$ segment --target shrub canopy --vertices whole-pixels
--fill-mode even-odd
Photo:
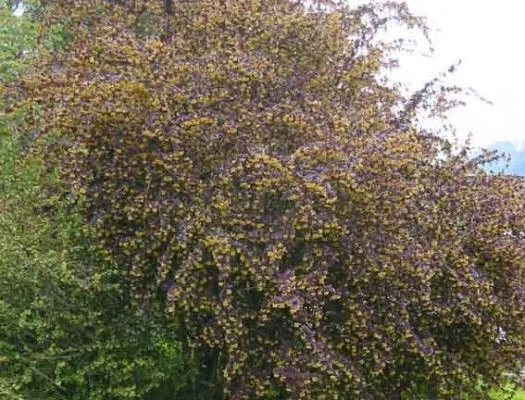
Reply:
[[[523,361],[525,334],[525,221],[523,184],[515,179],[485,175],[482,168],[488,156],[469,157],[466,149],[454,153],[451,143],[413,122],[422,108],[436,116],[448,106],[442,95],[448,91],[435,81],[408,98],[380,80],[391,46],[375,40],[375,33],[392,21],[415,27],[423,27],[402,5],[391,4],[350,8],[316,8],[285,0],[248,0],[110,3],[92,0],[70,1],[48,1],[47,22],[64,26],[71,38],[66,47],[47,58],[35,73],[18,86],[18,96],[36,104],[30,122],[40,130],[35,145],[50,152],[50,164],[58,164],[73,194],[85,202],[85,215],[96,231],[98,245],[126,271],[136,296],[147,306],[149,299],[165,297],[173,317],[179,321],[180,335],[208,353],[216,382],[231,399],[274,398],[300,399],[454,397],[467,393],[478,395],[479,381],[496,385],[503,371],[514,370]]]

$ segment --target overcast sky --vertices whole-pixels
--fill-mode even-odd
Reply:
[[[458,135],[464,137],[472,131],[474,145],[487,146],[494,142],[511,141],[519,148],[525,146],[525,41],[525,24],[523,20],[525,9],[525,2],[518,0],[500,0],[496,2],[488,0],[406,0],[413,12],[427,17],[431,28],[435,51],[431,58],[412,56],[403,62],[399,76],[402,80],[415,85],[423,83],[459,59],[463,62],[453,78],[454,83],[476,89],[480,94],[493,102],[492,106],[472,98],[468,106],[455,112],[452,120],[458,128]]]

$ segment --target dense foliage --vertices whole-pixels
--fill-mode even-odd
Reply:
[[[192,398],[191,375],[194,357],[188,356],[174,334],[175,330],[156,304],[146,313],[129,294],[129,284],[123,271],[91,246],[91,235],[78,211],[79,207],[67,193],[57,178],[42,161],[46,154],[23,154],[30,135],[17,134],[18,123],[23,113],[11,115],[0,114],[0,398],[8,400],[23,399],[58,400],[155,399]],[[13,82],[30,64],[29,50],[35,52],[37,26],[27,18],[14,17],[4,3],[0,1],[0,83]]]
[[[8,2],[1,0],[0,3],[0,82],[11,81],[15,79],[29,59],[28,55],[35,46],[36,42],[37,32],[36,26],[29,18],[19,18],[12,14],[11,6]]]
[[[144,315],[127,293],[128,289],[122,272],[91,249],[88,238],[83,232],[81,220],[71,204],[58,198],[45,198],[38,161],[22,161],[17,156],[16,141],[11,136],[0,139],[0,252],[2,256],[0,264],[0,397],[4,399],[24,399],[28,398],[49,399],[166,399],[184,389],[185,374],[181,360],[181,348],[168,324],[163,323],[163,316],[157,312]]]
[[[409,98],[379,82],[392,46],[374,40],[376,31],[393,20],[415,28],[422,25],[400,4],[351,8],[312,7],[286,0],[118,2],[56,0],[47,2],[43,23],[63,27],[71,41],[42,61],[37,70],[9,92],[33,108],[26,125],[37,132],[33,150],[50,152],[48,165],[59,169],[72,198],[78,199],[102,254],[119,266],[144,314],[155,304],[166,304],[176,337],[203,357],[199,375],[209,379],[209,398],[364,399],[454,398],[484,395],[479,383],[499,384],[504,371],[515,371],[524,360],[525,330],[525,193],[519,180],[485,176],[483,155],[471,160],[466,150],[455,152],[449,142],[417,127],[415,120],[421,109],[435,115],[446,109],[445,89],[436,80]]]

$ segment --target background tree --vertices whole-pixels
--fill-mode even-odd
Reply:
[[[43,24],[61,24],[72,35],[67,47],[48,56],[34,73],[14,88],[12,93],[35,106],[29,122],[39,132],[34,148],[51,152],[50,165],[58,167],[72,195],[82,201],[84,214],[103,253],[122,268],[144,310],[164,301],[176,326],[177,337],[196,351],[204,362],[199,375],[210,382],[205,391],[210,398],[387,399],[484,397],[482,383],[497,386],[504,371],[515,371],[523,361],[525,280],[523,185],[519,180],[487,176],[482,168],[490,156],[468,157],[468,148],[452,151],[452,145],[433,132],[419,129],[414,121],[424,111],[437,116],[451,105],[446,96],[457,89],[442,87],[436,79],[408,98],[379,79],[395,45],[375,41],[376,33],[392,22],[425,29],[402,5],[391,3],[326,9],[283,0],[172,2],[168,13],[164,2],[118,4],[87,0],[48,2]]]
[[[82,233],[81,219],[68,202],[54,196],[50,199],[42,188],[41,169],[36,161],[21,161],[14,137],[3,136],[0,140],[0,249],[2,256],[0,263],[0,383],[0,398],[11,399],[167,399],[183,392],[186,379],[185,365],[181,360],[181,348],[168,325],[162,322],[164,317],[153,309],[145,316],[128,294],[127,284],[122,272],[92,249],[87,235]]]

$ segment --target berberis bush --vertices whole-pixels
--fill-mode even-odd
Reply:
[[[85,215],[96,233],[98,246],[125,270],[135,296],[146,306],[154,298],[164,297],[181,336],[204,355],[203,373],[229,398],[360,399],[456,398],[467,393],[478,396],[479,382],[498,384],[502,372],[515,370],[523,360],[525,335],[525,218],[523,185],[515,179],[487,176],[482,168],[488,157],[471,158],[466,150],[454,151],[450,142],[415,123],[422,110],[436,116],[447,108],[446,90],[436,80],[408,98],[380,80],[393,45],[376,40],[376,33],[391,22],[425,29],[403,6],[392,3],[354,7],[316,7],[285,0],[211,0],[144,2],[62,1],[47,1],[47,22],[67,27],[72,38],[63,50],[54,52],[13,93],[35,104],[31,122],[40,130],[34,146],[46,146],[51,164],[58,165],[73,195],[85,201]]]

